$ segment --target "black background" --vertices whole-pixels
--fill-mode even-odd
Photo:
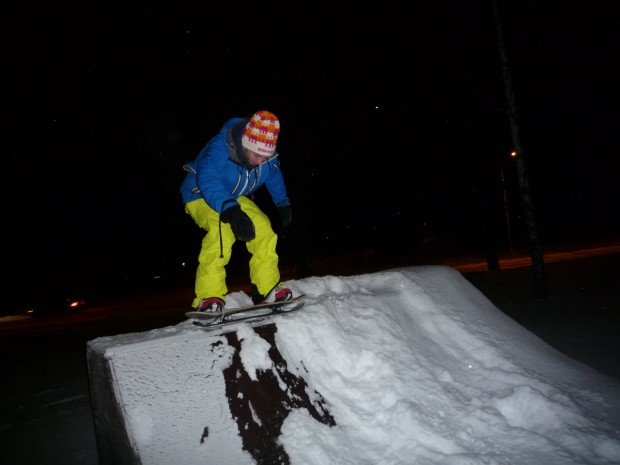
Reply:
[[[384,2],[367,6],[352,2],[241,2],[224,4],[212,2],[57,2],[31,3],[4,14],[5,51],[2,93],[3,128],[1,175],[4,224],[2,280],[7,302],[21,302],[55,293],[116,291],[134,287],[157,276],[175,276],[184,262],[189,287],[202,234],[183,210],[178,189],[184,175],[182,164],[192,159],[226,119],[266,108],[278,115],[283,125],[278,148],[294,211],[294,228],[282,233],[281,254],[304,262],[316,257],[371,249],[386,253],[418,254],[425,250],[503,250],[508,247],[500,173],[505,174],[512,238],[517,246],[526,245],[510,137],[491,1],[461,2],[442,0],[429,5],[406,2]],[[571,2],[525,0],[518,2],[499,1],[537,219],[544,244],[619,234],[617,82],[618,5],[615,1]],[[264,192],[256,200],[270,213],[274,212]]]

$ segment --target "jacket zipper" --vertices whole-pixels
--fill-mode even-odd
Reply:
[[[241,177],[241,172],[239,172],[237,182],[231,192],[231,194],[234,194],[236,190],[240,183]]]
[[[245,170],[246,175],[245,178],[245,182],[243,186],[240,190],[238,195],[245,195],[248,185],[250,181],[250,174],[254,172],[254,181],[247,191],[247,193],[251,193],[256,186],[258,182],[260,175],[256,168],[251,171],[252,172]],[[233,187],[231,194],[235,194],[236,191],[240,184],[242,173],[239,173],[236,185]],[[260,170],[260,165],[257,169]]]
[[[254,182],[252,186],[250,188],[248,192],[249,193],[251,193],[254,189],[257,184],[260,175],[259,170],[260,172],[260,164],[258,167],[253,169],[252,171],[254,172]]]

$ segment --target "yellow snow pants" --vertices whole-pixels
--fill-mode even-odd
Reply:
[[[198,199],[185,204],[185,211],[192,217],[199,227],[207,231],[203,239],[198,259],[198,264],[195,283],[195,297],[192,304],[195,309],[204,297],[219,297],[223,299],[227,292],[225,267],[229,262],[233,245],[236,239],[229,224],[220,222],[220,215],[214,210],[202,199]],[[256,286],[261,294],[265,295],[281,280],[278,265],[278,256],[276,252],[277,236],[273,230],[269,219],[259,208],[255,203],[246,197],[242,196],[236,199],[243,210],[253,222],[255,229],[255,238],[245,244],[250,255],[249,268],[251,282]]]

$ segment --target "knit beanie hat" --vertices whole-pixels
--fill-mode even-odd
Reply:
[[[242,146],[263,157],[270,157],[275,153],[278,135],[280,130],[280,124],[278,118],[270,112],[266,111],[258,111],[251,117],[244,130],[241,140]]]

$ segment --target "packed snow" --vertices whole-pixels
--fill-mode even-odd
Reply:
[[[290,373],[305,381],[305,390],[311,402],[330,415],[334,422],[316,420],[308,408],[288,408],[277,441],[286,457],[281,462],[296,465],[465,464],[620,464],[620,383],[564,356],[500,311],[456,270],[444,266],[404,268],[350,277],[324,276],[285,282],[297,294],[306,293],[306,303],[302,310],[256,322],[239,322],[217,329],[195,326],[192,321],[152,331],[96,339],[88,344],[112,361],[119,395],[131,438],[143,464],[168,464],[172,458],[185,464],[212,463],[251,464],[268,462],[252,455],[241,439],[244,428],[263,428],[259,405],[250,405],[253,419],[242,428],[230,406],[224,372],[232,365],[234,352],[252,383],[261,383],[261,376],[272,371],[282,392],[290,390],[279,362],[275,361],[271,344],[255,329],[266,322],[276,324],[275,344]],[[228,295],[227,308],[251,303],[242,291]],[[241,347],[234,348],[223,332],[234,333]]]

